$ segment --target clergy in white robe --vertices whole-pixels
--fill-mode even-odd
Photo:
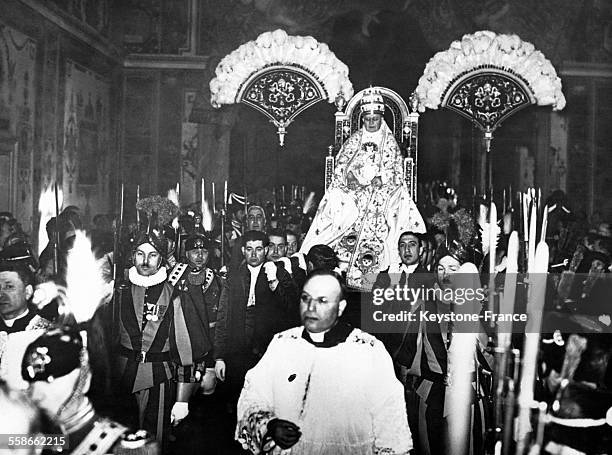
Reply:
[[[275,335],[265,354],[256,366],[247,373],[244,386],[238,404],[238,422],[235,436],[245,449],[255,454],[334,455],[407,454],[412,447],[412,440],[407,420],[403,387],[395,376],[391,359],[382,343],[373,336],[337,321],[346,304],[338,277],[333,271],[317,270],[308,277],[301,296],[300,309],[303,325]],[[278,425],[286,425],[284,436],[273,432]]]

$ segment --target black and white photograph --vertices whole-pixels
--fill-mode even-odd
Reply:
[[[0,453],[104,455],[612,455],[612,1],[599,0],[0,0]]]

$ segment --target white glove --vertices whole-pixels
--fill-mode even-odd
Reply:
[[[34,291],[32,299],[32,303],[39,309],[43,308],[59,295],[59,290],[56,284],[51,281],[39,283]]]
[[[277,279],[276,275],[277,271],[277,266],[271,261],[267,261],[269,262],[264,263],[264,270],[266,274],[267,278],[268,281],[272,281]]]
[[[264,264],[264,270],[266,274],[270,290],[273,292],[275,291],[279,283],[276,275],[277,273],[277,265],[273,262],[269,261]]]
[[[189,413],[188,402],[176,402],[173,406],[171,412],[171,423],[175,426],[179,424]]]
[[[216,360],[215,365],[215,374],[218,379],[222,381],[226,380],[225,379],[226,369],[226,365],[224,361],[222,360]]]

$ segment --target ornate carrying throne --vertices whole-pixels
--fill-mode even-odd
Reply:
[[[338,110],[335,115],[335,138],[334,145],[329,147],[329,152],[325,162],[325,185],[326,191],[331,183],[335,165],[335,154],[339,151],[346,140],[361,127],[361,112],[359,105],[364,93],[368,90],[376,90],[382,95],[385,106],[385,120],[393,133],[404,157],[403,171],[405,180],[412,199],[416,202],[417,174],[418,115],[418,99],[414,93],[410,98],[410,109],[402,98],[393,90],[383,87],[371,87],[357,92],[344,107],[344,99],[336,100]]]

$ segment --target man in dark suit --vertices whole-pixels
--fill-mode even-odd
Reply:
[[[246,225],[244,228],[244,232],[251,231],[255,231],[266,232],[267,220],[265,211],[262,206],[252,205],[248,208],[245,220]],[[242,236],[236,239],[231,251],[230,263],[228,272],[232,272],[236,270],[243,260],[243,255],[241,250],[243,246]],[[268,244],[266,239],[265,245]]]
[[[227,375],[231,397],[237,400],[246,372],[256,364],[265,351],[274,334],[288,328],[293,313],[298,311],[297,289],[289,273],[282,267],[278,267],[272,262],[265,262],[268,251],[268,239],[264,232],[257,231],[247,231],[242,238],[243,245],[241,250],[244,260],[235,270],[231,270],[220,298],[214,344],[215,360],[215,371],[218,379],[224,381]]]
[[[378,274],[374,288],[392,288],[396,286],[412,288],[422,288],[426,289],[432,286],[434,282],[433,275],[420,262],[424,247],[421,234],[409,231],[401,233],[398,242],[398,247],[401,263],[392,265],[386,270]],[[393,359],[395,363],[410,368],[415,354],[416,332],[417,323],[412,331],[409,323],[403,333],[388,333],[381,337]],[[409,309],[416,310],[416,304]]]
[[[381,334],[381,339],[392,357],[398,378],[404,384],[407,412],[410,429],[415,439],[415,447],[419,448],[419,423],[417,385],[422,374],[421,365],[425,359],[423,355],[424,341],[419,329],[420,321],[407,322],[404,331],[400,333],[389,333]],[[425,235],[409,231],[401,233],[398,242],[398,247],[401,264],[393,264],[386,270],[379,274],[374,285],[374,289],[396,288],[395,287],[414,289],[422,288],[424,292],[434,286],[434,275],[420,262],[425,251]],[[407,309],[412,312],[418,312],[427,303],[423,301],[411,302],[410,308],[397,308],[391,312]],[[402,302],[395,305],[401,305],[406,302]]]

